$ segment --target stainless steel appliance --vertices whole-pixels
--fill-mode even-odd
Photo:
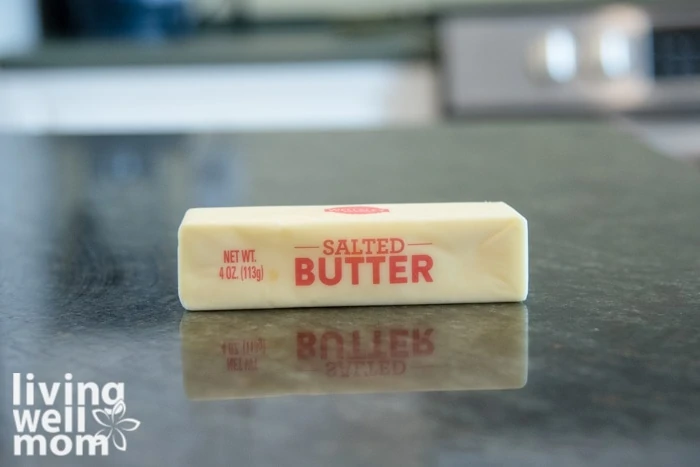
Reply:
[[[572,8],[508,14],[506,9],[492,14],[445,15],[438,23],[438,49],[441,55],[442,97],[448,110],[456,116],[541,113],[571,114],[616,112],[635,113],[700,110],[700,3],[680,4],[661,2],[654,6],[623,4],[589,8]]]

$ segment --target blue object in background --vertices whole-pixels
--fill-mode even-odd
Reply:
[[[82,37],[151,39],[155,40],[184,35],[190,31],[192,25],[188,15],[184,0],[68,0],[71,19],[75,34]]]

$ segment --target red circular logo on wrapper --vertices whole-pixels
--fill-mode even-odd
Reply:
[[[327,208],[324,211],[329,212],[347,214],[373,214],[385,212],[389,212],[389,209],[369,206],[345,206],[341,207]]]

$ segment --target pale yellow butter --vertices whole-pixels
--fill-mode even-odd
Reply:
[[[528,236],[526,219],[505,203],[433,203],[429,204],[392,204],[365,206],[316,206],[205,208],[189,209],[179,229],[178,262],[179,297],[184,307],[190,310],[243,309],[293,307],[496,302],[524,301],[528,291]]]

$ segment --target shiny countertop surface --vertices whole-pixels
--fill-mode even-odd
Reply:
[[[154,136],[0,136],[0,384],[0,465],[335,465],[339,466],[586,465],[698,465],[700,445],[700,172],[662,157],[606,124],[576,123],[506,123],[368,132]],[[185,313],[178,301],[176,283],[176,231],[185,209],[192,206],[326,204],[503,200],[529,218],[531,292],[525,304],[360,308],[247,312]],[[14,415],[13,390],[14,373],[34,375],[34,382],[65,383],[69,372],[74,382],[123,383],[126,417],[141,421],[137,429],[126,433],[127,449],[123,453],[112,446],[107,457],[13,457]],[[376,335],[383,347],[393,336],[404,344],[369,355]],[[309,339],[326,340],[329,348],[307,346]],[[100,428],[88,413],[88,432]]]

